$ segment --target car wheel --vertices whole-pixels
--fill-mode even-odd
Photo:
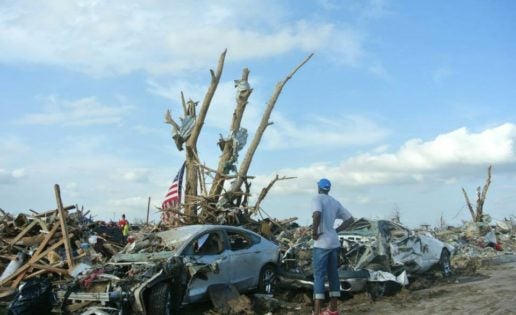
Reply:
[[[271,294],[273,293],[275,284],[276,284],[277,279],[277,275],[276,268],[273,264],[269,264],[262,267],[262,268],[259,275],[258,290],[260,293]]]
[[[169,315],[173,314],[172,301],[172,291],[171,284],[167,282],[160,282],[153,287],[150,292],[147,305],[148,313],[154,315]]]
[[[440,267],[443,277],[447,277],[451,276],[452,273],[451,268],[450,254],[448,250],[447,249],[443,249],[440,258],[439,263]]]

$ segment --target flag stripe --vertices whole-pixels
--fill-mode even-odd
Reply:
[[[183,176],[185,167],[185,163],[183,163],[183,164],[168,190],[164,200],[162,204],[162,208],[163,210],[167,210],[172,207],[176,207],[180,204],[181,198],[181,189]]]

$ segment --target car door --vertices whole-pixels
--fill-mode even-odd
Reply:
[[[208,287],[214,284],[226,284],[230,282],[229,272],[230,268],[230,261],[228,257],[228,250],[226,244],[225,236],[222,230],[214,230],[197,235],[186,247],[183,252],[183,256],[187,258],[192,264],[193,268],[189,268],[190,272],[194,269],[198,271],[193,276],[189,286],[188,285],[185,302],[191,303],[208,297]]]
[[[231,269],[229,276],[232,284],[236,286],[239,291],[244,291],[248,289],[256,287],[258,284],[260,270],[266,262],[264,253],[262,253],[262,249],[259,245],[259,239],[253,235],[244,231],[242,231],[231,229],[227,229],[226,231],[229,248]]]

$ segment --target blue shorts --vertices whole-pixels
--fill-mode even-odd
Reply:
[[[325,290],[324,286],[325,282],[325,277],[327,274],[330,289],[329,293],[330,297],[340,297],[340,284],[338,272],[338,256],[341,248],[326,249],[313,247],[312,265],[314,273],[314,299],[325,299]]]

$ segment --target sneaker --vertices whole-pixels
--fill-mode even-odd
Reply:
[[[320,315],[339,315],[339,312],[337,311],[332,311],[328,309],[325,310],[320,313]]]

